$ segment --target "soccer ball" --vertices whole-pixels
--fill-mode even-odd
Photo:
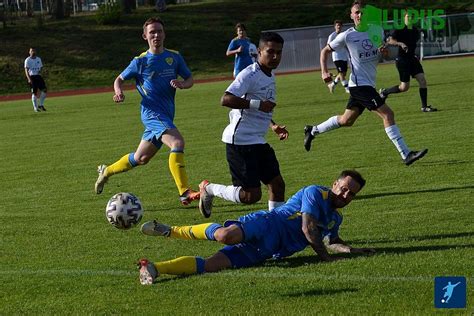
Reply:
[[[133,227],[138,224],[141,220],[144,212],[140,200],[136,196],[130,193],[116,193],[108,202],[106,208],[106,217],[110,224],[114,226],[119,229],[129,229]]]

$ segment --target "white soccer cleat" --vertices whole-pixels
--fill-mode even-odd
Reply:
[[[203,180],[199,185],[200,192],[199,209],[201,213],[205,218],[209,218],[211,215],[212,209],[212,205],[214,196],[207,192],[206,188],[209,184],[209,180]]]
[[[143,259],[140,259],[138,264],[139,268],[139,280],[142,285],[150,285],[154,283],[156,279],[159,275],[158,271],[152,262],[145,258],[141,258]]]
[[[155,220],[151,221],[149,221],[145,223],[141,226],[141,232],[146,235],[153,236],[160,236],[169,237],[171,232],[171,227],[165,224],[163,224]]]
[[[98,174],[98,178],[95,184],[95,191],[97,194],[101,194],[103,190],[104,186],[108,179],[104,174],[107,167],[106,165],[99,165],[97,170],[99,175]]]
[[[348,87],[345,87],[345,92],[349,94],[350,94],[350,91]]]

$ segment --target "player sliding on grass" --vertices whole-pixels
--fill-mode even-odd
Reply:
[[[173,122],[175,111],[175,104],[174,100],[176,89],[187,89],[193,87],[193,80],[192,75],[183,58],[178,52],[170,50],[164,48],[165,35],[163,21],[158,18],[149,18],[143,26],[143,39],[147,41],[149,46],[148,51],[133,59],[130,64],[116,79],[114,83],[115,94],[112,99],[117,103],[123,102],[125,97],[122,88],[124,81],[130,79],[135,79],[137,89],[142,97],[141,106],[141,118],[145,128],[141,141],[136,151],[125,155],[116,162],[110,166],[102,165],[98,167],[99,176],[95,185],[95,190],[97,194],[101,193],[108,178],[115,174],[127,171],[137,166],[147,164],[164,143],[172,150],[169,156],[169,168],[177,186],[182,204],[186,205],[199,198],[199,193],[190,189],[184,162],[184,139]],[[178,75],[185,80],[177,80]]]
[[[266,141],[265,136],[269,128],[282,140],[288,139],[288,132],[285,126],[276,124],[273,120],[273,111],[276,105],[276,94],[275,77],[272,70],[277,68],[281,60],[284,41],[279,34],[272,32],[261,33],[258,50],[258,60],[241,71],[222,96],[221,105],[232,109],[229,113],[230,123],[225,129],[222,136],[222,140],[226,145],[226,153],[233,184],[229,186],[211,183],[205,180],[200,183],[200,196],[199,207],[202,214],[208,218],[211,214],[213,198],[219,197],[232,202],[250,204],[258,202],[262,197],[261,182],[268,186],[269,194],[268,208],[270,210],[284,203],[285,184],[280,173],[279,164],[273,149]]]
[[[332,117],[316,126],[307,125],[304,129],[305,134],[304,143],[305,150],[310,151],[312,140],[319,134],[344,126],[350,127],[363,112],[365,108],[376,113],[383,121],[386,134],[398,150],[404,163],[409,165],[421,158],[427,153],[427,148],[420,151],[411,151],[405,142],[395,122],[394,113],[375,89],[376,67],[378,63],[380,51],[375,44],[374,36],[368,35],[372,30],[361,24],[361,5],[355,1],[351,8],[351,17],[356,26],[340,34],[324,48],[322,49],[320,58],[322,78],[326,83],[331,77],[327,67],[328,56],[332,51],[344,48],[348,49],[352,67],[349,84],[350,96],[345,112],[341,115]],[[381,27],[376,35],[381,42],[383,36],[383,31]]]
[[[152,236],[161,236],[182,239],[213,240],[227,245],[208,259],[192,256],[180,257],[172,260],[153,263],[147,259],[139,260],[140,274],[140,282],[144,285],[152,284],[160,274],[182,275],[197,274],[208,272],[215,272],[228,268],[239,268],[253,266],[271,258],[283,258],[303,250],[310,245],[322,261],[334,261],[343,258],[329,255],[328,250],[337,253],[372,254],[376,251],[368,248],[353,248],[347,244],[340,238],[338,233],[342,220],[342,216],[339,209],[349,204],[365,184],[365,180],[358,172],[351,170],[346,170],[336,179],[331,188],[315,185],[304,187],[299,191],[283,205],[271,211],[258,211],[241,217],[236,221],[226,221],[223,226],[216,223],[211,223],[189,226],[170,226],[154,221],[143,224],[141,229],[144,234]]]

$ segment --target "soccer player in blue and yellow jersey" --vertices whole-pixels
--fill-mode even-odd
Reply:
[[[342,221],[342,216],[339,209],[349,204],[365,184],[365,180],[356,170],[344,170],[330,188],[316,185],[306,186],[299,191],[283,205],[270,211],[258,211],[241,217],[235,221],[226,221],[223,226],[216,223],[211,223],[189,226],[170,226],[154,221],[143,224],[141,229],[144,234],[154,236],[162,236],[183,239],[214,240],[227,245],[212,256],[206,259],[200,257],[190,256],[180,257],[169,261],[153,262],[142,258],[139,262],[141,284],[152,284],[160,274],[182,275],[197,274],[207,272],[216,272],[222,269],[248,267],[258,264],[270,258],[283,258],[303,250],[310,245],[322,261],[333,261],[343,258],[330,255],[328,251],[342,253],[373,254],[376,250],[367,248],[354,248],[350,246],[341,239],[338,232]]]
[[[96,194],[100,194],[109,177],[115,174],[127,171],[137,166],[147,164],[164,143],[172,150],[169,156],[169,168],[177,186],[182,204],[187,205],[192,201],[199,198],[199,193],[190,189],[184,162],[184,139],[173,122],[175,111],[175,104],[174,100],[176,89],[187,89],[193,87],[193,77],[183,58],[178,52],[170,50],[164,48],[165,33],[163,21],[158,18],[149,18],[143,26],[143,39],[147,41],[149,46],[148,50],[132,60],[128,67],[117,77],[114,83],[114,92],[113,100],[118,103],[123,102],[125,97],[123,93],[122,86],[125,80],[135,79],[137,89],[142,97],[141,106],[141,118],[145,129],[140,143],[136,151],[125,155],[110,166],[102,165],[98,167],[99,176],[95,185]],[[177,80],[179,75],[183,80]]]

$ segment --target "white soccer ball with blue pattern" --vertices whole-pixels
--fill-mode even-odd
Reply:
[[[134,195],[130,193],[125,193],[121,192],[123,193],[118,193],[111,197],[107,204],[106,211],[106,217],[110,224],[114,226],[119,229],[129,229],[137,225],[141,220],[143,216],[144,211],[141,203],[139,199]]]

